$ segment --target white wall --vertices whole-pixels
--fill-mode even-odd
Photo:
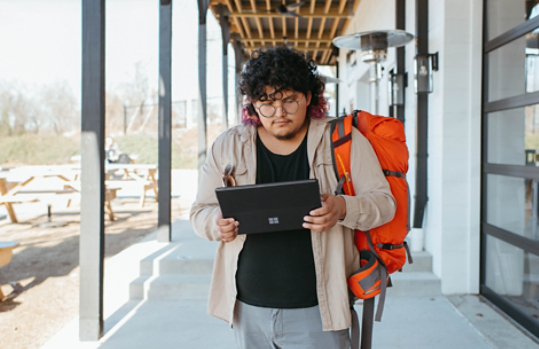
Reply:
[[[351,101],[355,109],[362,109],[370,112],[369,108],[365,108],[365,102],[370,100],[361,93],[368,93],[368,84],[361,80],[368,74],[369,64],[362,62],[358,51],[356,55],[357,63],[353,70],[347,69],[346,62],[346,56],[349,51],[341,49],[339,57],[339,69],[342,78],[345,82],[340,85],[339,107],[341,112],[342,108],[346,108],[347,113],[351,113],[350,106]],[[395,0],[362,0],[359,5],[349,26],[345,35],[365,31],[395,29]],[[389,50],[386,62],[382,66],[386,68],[383,73],[383,77],[380,83],[380,97],[379,108],[380,114],[385,115],[388,113],[387,79],[388,71],[395,65],[395,50]]]
[[[434,73],[434,92],[429,95],[428,164],[428,202],[424,220],[425,248],[433,257],[433,271],[442,281],[442,293],[479,293],[480,151],[482,24],[482,0],[436,0],[429,3],[429,49],[431,53],[439,52],[440,71]],[[370,30],[395,28],[395,1],[363,0],[359,6],[347,34]],[[412,42],[406,46],[406,68],[409,86],[406,90],[406,131],[411,158],[408,176],[412,195],[415,191],[416,96],[413,86],[413,60],[415,48]],[[340,105],[346,106],[357,89],[352,82],[360,78],[368,67],[363,63],[359,63],[352,76],[347,76],[348,82],[341,90]],[[415,35],[415,1],[406,0],[406,30]],[[387,114],[387,79],[380,84],[380,94],[383,100],[380,106],[381,114]],[[346,72],[346,51],[341,49],[340,60],[340,72]],[[390,48],[387,62],[383,66],[390,67],[394,65],[395,50]]]
[[[480,162],[481,136],[480,124],[481,114],[482,0],[447,0],[434,2],[440,7],[430,12],[432,24],[441,23],[441,31],[432,36],[433,43],[429,43],[431,52],[440,51],[440,70],[437,74],[439,93],[429,98],[429,117],[435,131],[429,134],[429,158],[436,157],[434,163],[429,162],[429,190],[436,198],[436,202],[429,202],[429,223],[426,227],[427,247],[433,247],[432,252],[435,257],[435,273],[442,278],[442,290],[443,294],[464,293],[479,293]],[[441,218],[439,222],[434,222],[434,217]]]

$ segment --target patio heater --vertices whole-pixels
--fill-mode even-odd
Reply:
[[[369,79],[371,94],[370,93],[371,105],[371,112],[374,114],[379,114],[379,82],[382,77],[382,63],[386,60],[388,47],[400,47],[411,41],[415,36],[402,30],[383,30],[381,31],[370,31],[352,34],[333,39],[333,44],[338,47],[349,50],[360,50],[362,62],[369,63]],[[404,86],[394,86],[403,92]]]

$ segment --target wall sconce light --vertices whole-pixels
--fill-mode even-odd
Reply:
[[[395,74],[393,69],[389,72],[388,85],[389,106],[393,107],[394,106],[404,106],[404,90],[407,84],[406,81],[406,74]]]
[[[438,71],[438,52],[434,54],[426,54],[416,55],[414,58],[414,80],[415,90],[416,94],[427,93],[433,93],[433,71]]]

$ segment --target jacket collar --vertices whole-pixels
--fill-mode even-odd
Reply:
[[[314,153],[314,152],[322,137],[328,123],[335,118],[329,117],[325,117],[323,118],[311,119],[308,131],[308,145],[309,153]],[[256,140],[256,135],[257,127],[253,126],[241,126],[235,128],[235,133],[240,135],[240,138],[243,143],[249,140],[254,141]]]
[[[311,169],[314,163],[314,158],[319,145],[329,122],[335,118],[330,117],[323,117],[325,118],[310,119],[307,137],[307,151],[308,159]],[[246,164],[248,168],[256,168],[256,141],[257,127],[253,126],[240,126],[235,128],[234,129],[234,134],[239,134],[242,145],[243,143],[243,148]]]

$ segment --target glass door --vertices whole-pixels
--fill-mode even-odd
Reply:
[[[539,131],[539,0],[484,0],[483,104],[482,135],[481,276],[481,293],[536,336],[539,337]]]

